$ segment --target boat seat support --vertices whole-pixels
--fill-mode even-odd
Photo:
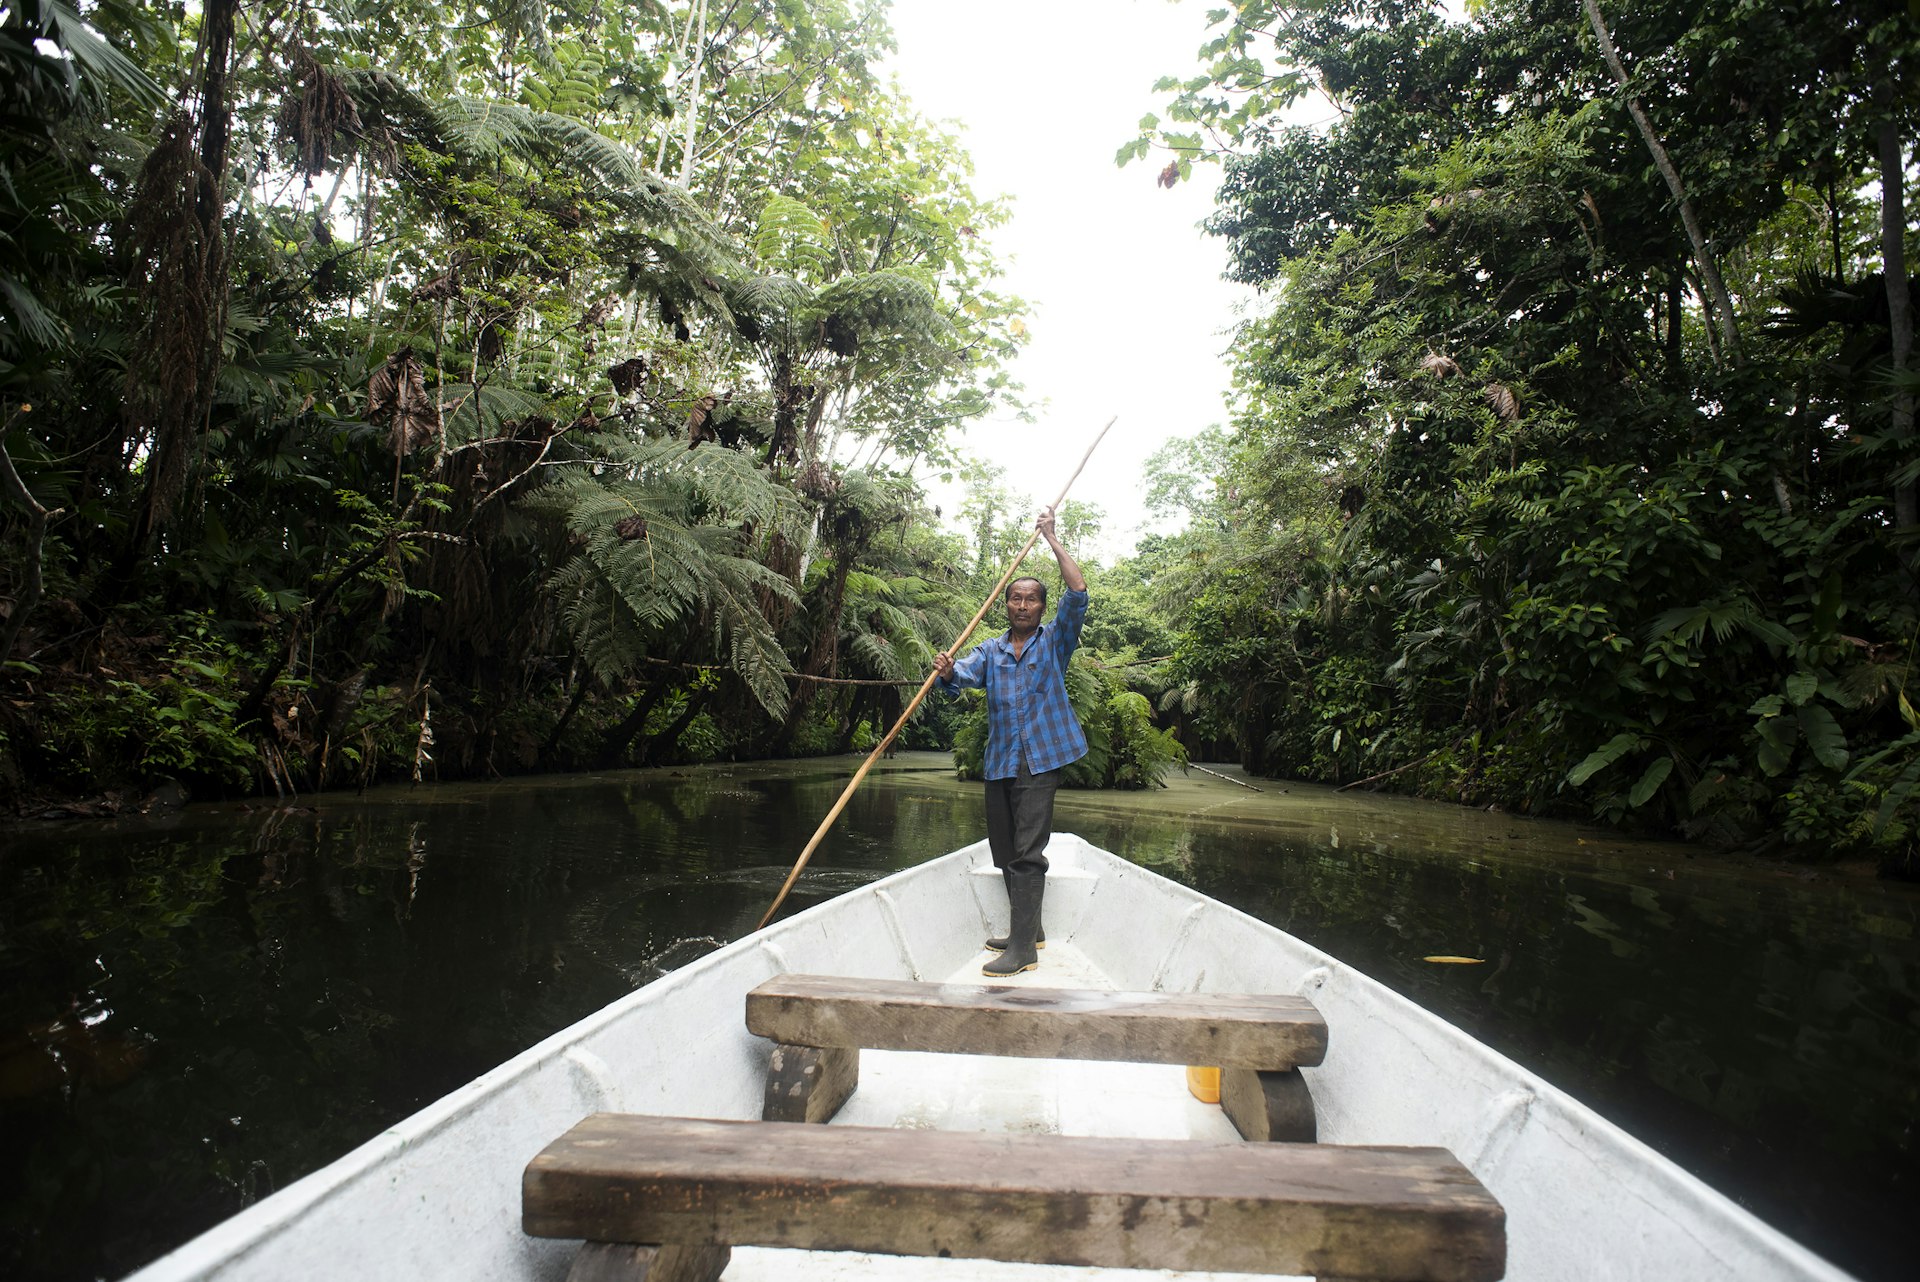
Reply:
[[[532,1159],[523,1176],[523,1226],[531,1236],[587,1239],[596,1269],[630,1260],[649,1270],[672,1257],[696,1271],[628,1273],[624,1282],[714,1282],[725,1265],[725,1249],[747,1246],[1110,1267],[1315,1276],[1393,1282],[1494,1282],[1505,1270],[1505,1212],[1472,1174],[1444,1149],[996,1134],[598,1114],[585,1119]],[[577,1273],[578,1282],[607,1282],[606,1272]]]
[[[857,1086],[859,1052],[856,1048],[800,1046],[777,1043],[770,1058],[763,1104],[763,1120],[790,1122],[827,1122],[838,1112]]]
[[[731,1250],[724,1246],[667,1246],[606,1242],[588,1242],[577,1252],[566,1282],[712,1282],[720,1277],[730,1260]]]
[[[1305,1080],[1298,1070],[1271,1071],[1231,1067],[1221,1069],[1221,1108],[1243,1138],[1250,1140],[1310,1143],[1317,1139],[1317,1128],[1312,1098]]]
[[[857,1085],[859,1050],[868,1049],[1222,1066],[1222,1108],[1244,1138],[1311,1143],[1316,1133],[1311,1095],[1298,1067],[1321,1064],[1328,1044],[1326,1023],[1308,999],[1287,995],[1137,993],[1002,985],[968,985],[785,974],[762,983],[745,999],[748,1030],[776,1042],[763,1103],[764,1121],[827,1121],[836,1113]]]

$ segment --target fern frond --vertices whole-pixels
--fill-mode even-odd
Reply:
[[[450,409],[446,428],[450,442],[456,445],[498,434],[506,423],[539,415],[546,411],[550,403],[547,398],[509,385],[491,384],[481,386],[465,383],[450,383],[444,386],[445,403]]]
[[[833,256],[826,223],[822,216],[800,201],[781,195],[773,195],[762,208],[752,240],[752,248],[757,259],[778,274],[796,277],[823,271],[830,265]]]

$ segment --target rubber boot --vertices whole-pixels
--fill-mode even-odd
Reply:
[[[986,939],[984,946],[988,951],[1001,952],[1005,950],[1008,940],[1006,936]],[[1035,945],[1036,949],[1043,949],[1047,946],[1043,923],[1037,927]],[[1003,880],[1007,885],[1010,906],[1012,901],[1011,872],[1003,869]]]
[[[1045,872],[1008,870],[1007,876],[1011,910],[1011,925],[1006,947],[997,957],[982,968],[983,975],[998,978],[1008,977],[1038,967],[1039,961],[1035,947],[1044,894]]]

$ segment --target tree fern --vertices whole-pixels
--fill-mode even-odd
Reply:
[[[498,435],[509,422],[530,418],[549,411],[552,406],[549,398],[506,384],[475,385],[460,382],[444,384],[441,390],[449,411],[446,426],[449,443],[454,445]]]
[[[638,443],[608,434],[591,434],[574,445],[598,453],[598,467],[568,471],[520,503],[522,510],[561,522],[575,545],[574,554],[550,584],[564,604],[562,617],[583,660],[606,682],[631,674],[662,640],[700,629],[771,715],[780,715],[786,706],[788,663],[760,603],[795,600],[791,583],[753,558],[745,530],[776,528],[793,517],[793,499],[737,452],[714,446],[694,451],[677,441]]]
[[[647,231],[661,262],[682,268],[686,279],[730,277],[741,273],[742,247],[725,233],[684,189],[646,168],[637,153],[563,107],[594,110],[597,92],[584,78],[589,64],[580,60],[567,72],[529,92],[530,103],[457,94],[432,99],[379,69],[334,68],[351,92],[369,130],[416,142],[431,151],[481,166],[507,158],[529,164],[537,161],[560,165],[588,183],[588,196],[609,202]]]
[[[821,274],[828,269],[834,257],[824,221],[818,213],[800,201],[776,193],[762,208],[752,240],[752,249],[758,261],[774,273],[795,277]]]
[[[537,112],[550,112],[578,119],[588,119],[600,110],[602,95],[601,85],[606,73],[605,59],[598,53],[572,43],[554,51],[554,58],[543,74],[529,77],[521,89],[520,100]]]

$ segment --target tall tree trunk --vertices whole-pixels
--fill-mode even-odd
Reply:
[[[596,757],[596,768],[607,769],[617,766],[624,751],[644,727],[651,713],[674,684],[670,676],[663,673],[647,690],[633,710],[609,732]]]
[[[680,714],[669,726],[646,742],[640,755],[641,763],[647,765],[662,764],[674,749],[691,723],[709,703],[719,687],[711,686],[693,694]]]
[[[0,665],[5,663],[43,591],[42,561],[46,529],[51,518],[61,513],[48,511],[34,496],[16,470],[4,442],[4,427],[0,427],[0,482],[4,482],[4,491],[21,504],[27,514],[25,581],[11,614],[0,627]]]
[[[1596,0],[1582,0],[1606,64],[1623,91],[1628,109],[1678,207],[1682,221],[1692,246],[1694,258],[1710,300],[1716,326],[1729,359],[1738,365],[1741,357],[1735,314],[1714,254],[1706,238],[1680,176],[1637,95],[1631,94],[1629,78]]]
[[[634,709],[608,733],[596,756],[596,768],[606,769],[615,766],[630,743],[644,728],[648,717],[661,700],[674,687],[674,674],[669,670],[652,684]],[[685,638],[670,661],[676,666],[691,653],[702,632],[696,627],[689,626]]]
[[[836,744],[836,753],[845,754],[852,750],[853,742],[864,713],[869,709],[872,701],[864,692],[864,688],[856,688],[848,703],[839,737]],[[885,731],[876,732],[876,738]]]
[[[186,488],[192,462],[212,408],[227,311],[227,249],[222,221],[230,133],[229,80],[238,0],[206,0],[202,25],[202,65],[197,123],[177,115],[144,165],[127,219],[136,263],[135,294],[148,317],[128,366],[127,422],[135,434],[149,440],[145,490],[127,539],[108,577],[118,591],[130,588],[136,566]]]
[[[539,753],[539,761],[548,765],[554,752],[593,684],[593,679],[590,673],[582,672],[577,675],[575,689],[562,716],[558,719]]]
[[[206,60],[200,96],[200,158],[204,168],[196,214],[209,237],[218,231],[224,204],[224,185],[230,130],[227,91],[238,0],[208,0],[205,6]]]
[[[687,98],[687,123],[680,177],[681,186],[690,187],[694,163],[702,76],[707,32],[708,0],[698,0],[699,28],[693,49],[691,89]]]
[[[1895,388],[1891,409],[1891,434],[1897,441],[1911,436],[1915,419],[1915,396],[1903,379],[1911,363],[1913,340],[1913,312],[1910,281],[1903,251],[1906,222],[1904,195],[1905,161],[1893,86],[1884,80],[1875,89],[1884,114],[1878,129],[1882,215],[1881,219],[1883,274],[1889,309],[1892,372]],[[1894,485],[1895,526],[1898,531],[1912,531],[1920,521],[1920,506],[1913,481]]]
[[[853,565],[854,556],[841,551],[837,556],[827,597],[827,604],[820,617],[808,655],[799,672],[804,676],[831,676],[836,674],[839,623],[848,579]],[[786,751],[820,690],[817,682],[803,680],[796,683],[785,720],[772,741],[772,751],[777,755]]]
[[[697,1],[689,7],[686,24],[669,58],[669,66],[675,60],[686,57],[693,44],[693,37],[696,21],[703,7]],[[658,145],[654,165],[655,172],[664,176],[666,154],[674,134],[674,125],[678,115],[669,117],[664,123]],[[684,80],[686,71],[676,78],[675,87],[677,91],[680,80]]]
[[[1664,353],[1668,378],[1671,386],[1677,389],[1684,386],[1686,375],[1683,340],[1683,308],[1684,274],[1677,266],[1669,275],[1667,294],[1665,346]]]

